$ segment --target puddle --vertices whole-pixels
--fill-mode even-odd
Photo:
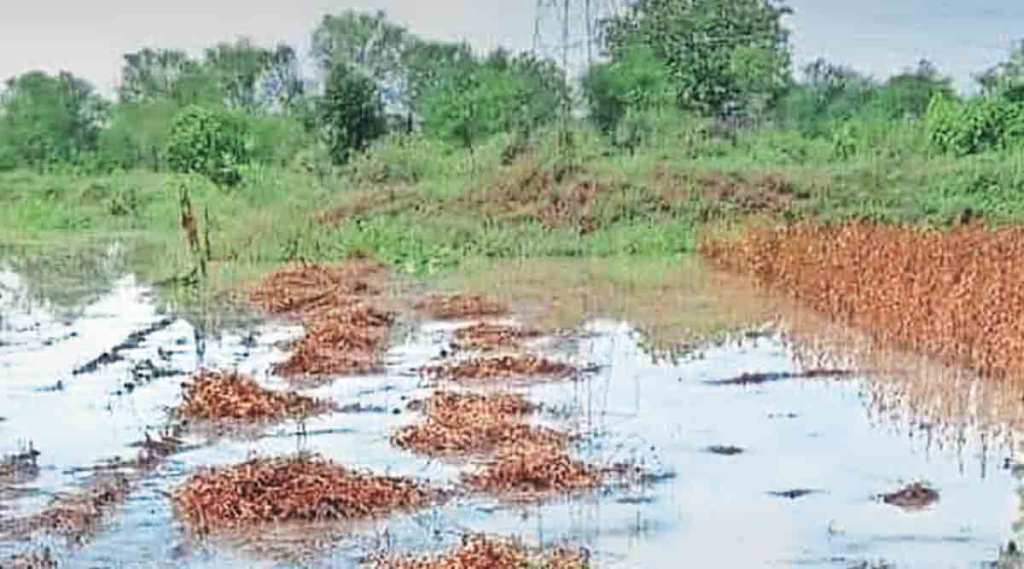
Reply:
[[[417,369],[438,363],[462,322],[424,322],[412,330],[387,352],[384,371],[372,376],[340,379],[302,394],[335,401],[338,413],[256,429],[245,437],[212,439],[196,434],[186,435],[186,449],[147,474],[92,538],[76,549],[55,548],[57,560],[68,566],[225,567],[350,567],[381,547],[414,554],[446,549],[468,531],[520,537],[529,545],[569,543],[589,549],[594,567],[761,566],[855,567],[885,562],[898,567],[973,567],[997,560],[1021,516],[1012,446],[956,430],[957,440],[924,436],[911,413],[882,412],[876,392],[898,379],[879,380],[879,372],[849,374],[846,367],[809,367],[791,337],[765,331],[703,346],[671,361],[653,356],[643,326],[616,319],[590,320],[571,337],[539,342],[549,356],[587,370],[578,380],[517,384],[511,389],[544,406],[537,422],[582,434],[575,451],[583,459],[603,464],[633,460],[658,475],[644,485],[525,505],[474,494],[410,514],[327,527],[287,525],[255,535],[241,533],[206,539],[190,535],[177,518],[167,496],[200,468],[305,451],[381,474],[416,477],[442,485],[455,483],[466,469],[459,462],[434,460],[395,448],[389,440],[395,430],[421,420],[408,404],[434,392]],[[19,517],[39,510],[58,492],[74,490],[89,474],[80,469],[138,452],[132,445],[167,424],[167,409],[180,401],[180,381],[201,366],[246,372],[266,387],[285,388],[269,371],[288,356],[283,347],[303,332],[296,326],[270,323],[204,338],[185,321],[158,311],[152,291],[128,275],[112,280],[110,290],[90,299],[69,319],[38,301],[25,302],[25,284],[18,274],[0,271],[0,418],[0,454],[16,454],[30,444],[40,451],[37,476],[11,486],[18,492],[0,497],[0,517]],[[921,509],[908,510],[884,502],[881,496],[920,481],[942,496]],[[119,346],[118,358],[75,375],[74,371]],[[28,544],[0,541],[0,560]],[[163,372],[139,382],[138,369],[147,362]],[[764,376],[772,381],[729,381]]]

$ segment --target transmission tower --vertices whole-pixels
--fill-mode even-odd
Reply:
[[[533,49],[536,56],[558,62],[566,72],[567,81],[575,82],[596,59],[600,57],[602,45],[602,22],[615,15],[627,4],[627,0],[537,0],[536,7]]]

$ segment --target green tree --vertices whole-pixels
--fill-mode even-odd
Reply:
[[[38,71],[27,73],[7,81],[5,90],[0,98],[0,142],[5,148],[0,154],[5,155],[5,161],[23,165],[41,167],[54,162],[67,162],[77,159],[81,153],[94,150],[107,109],[107,104],[94,91],[89,83],[66,72],[53,76]]]
[[[616,60],[595,65],[585,75],[582,84],[584,96],[589,106],[591,120],[606,134],[612,133],[629,111],[645,111],[673,106],[675,98],[672,82],[667,69],[648,46],[634,46]]]
[[[125,55],[121,75],[121,83],[118,89],[119,101],[127,103],[141,103],[165,100],[171,100],[183,106],[193,104],[223,104],[226,97],[215,76],[200,62],[189,58],[185,52],[176,50],[160,50],[148,48]]]
[[[930,102],[936,97],[953,98],[954,92],[951,78],[942,76],[934,64],[927,60],[921,60],[916,67],[890,77],[877,91],[871,106],[881,119],[892,119],[921,118],[926,114]]]
[[[1024,102],[1024,40],[1020,40],[1011,49],[1007,60],[994,66],[977,76],[976,79],[981,86],[985,95],[999,97],[1015,102]]]
[[[323,96],[316,103],[316,119],[321,128],[333,160],[338,164],[345,164],[354,153],[364,151],[371,142],[386,132],[386,123],[383,106],[376,84],[373,80],[355,69],[343,63],[336,63],[328,74]]]
[[[166,166],[166,154],[171,126],[179,110],[178,105],[172,101],[161,100],[152,102],[120,103],[113,108],[108,126],[101,134],[99,140],[99,158],[106,166],[126,169],[143,166],[159,172]]]
[[[493,53],[485,60],[449,69],[424,96],[420,105],[426,132],[473,150],[480,140],[501,132],[527,136],[536,127],[554,120],[563,106],[566,95],[562,73],[553,63],[537,59],[529,55],[512,57],[506,52],[500,50]]]
[[[218,184],[228,186],[237,184],[241,179],[240,167],[249,161],[246,122],[239,117],[224,109],[213,110],[193,105],[184,109],[175,117],[170,132],[167,156],[170,167],[176,172],[202,174]]]
[[[404,28],[389,21],[384,12],[368,13],[349,10],[340,15],[326,15],[312,34],[312,53],[322,72],[329,73],[339,64],[347,65],[377,82],[379,88],[386,88],[396,82],[403,75],[402,56],[412,38]]]
[[[774,0],[637,0],[624,14],[609,21],[606,30],[608,46],[613,61],[626,57],[637,45],[647,46],[668,67],[674,82],[678,103],[682,109],[720,116],[737,113],[754,114],[764,110],[784,92],[789,83],[790,56],[788,33],[781,20],[791,10]]]

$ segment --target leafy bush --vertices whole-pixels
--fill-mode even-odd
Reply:
[[[944,97],[936,97],[930,104],[926,119],[929,139],[932,145],[940,151],[961,156],[1017,146],[1024,140],[1024,104],[991,97],[979,97],[960,102]]]
[[[317,104],[316,117],[323,130],[325,141],[330,150],[333,161],[339,165],[347,163],[354,153],[364,151],[373,140],[385,134],[386,128],[383,105],[376,85],[373,80],[346,64],[337,63],[330,69],[324,94]]]
[[[624,118],[631,113],[643,112],[671,107],[675,101],[675,95],[668,70],[662,62],[655,57],[653,50],[645,46],[635,46],[624,53],[618,60],[593,66],[584,77],[582,86],[590,111],[590,119],[605,133],[614,133]]]
[[[142,166],[155,171],[161,171],[167,163],[168,138],[173,121],[180,109],[177,104],[171,101],[156,101],[149,103],[121,103],[114,108],[109,126],[101,133],[98,146],[98,160],[109,168],[119,168],[128,169]]]
[[[220,185],[230,186],[238,183],[241,179],[240,167],[248,162],[249,154],[246,141],[247,135],[245,122],[238,117],[222,109],[213,110],[196,106],[190,106],[181,111],[175,118],[172,125],[167,152],[169,165],[175,172],[200,174]]]

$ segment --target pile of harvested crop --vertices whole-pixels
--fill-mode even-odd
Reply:
[[[0,560],[0,566],[10,569],[56,569],[58,566],[57,562],[53,557],[49,549],[42,550],[19,554]]]
[[[473,350],[488,351],[505,348],[518,347],[523,340],[538,337],[540,332],[523,328],[487,323],[479,323],[474,325],[458,329],[454,336],[453,347],[460,350]]]
[[[526,441],[539,445],[564,447],[568,440],[568,435],[551,429],[523,424],[523,418],[535,407],[520,396],[511,394],[486,395],[439,392],[425,402],[427,418],[423,423],[402,428],[392,436],[393,443],[402,448],[433,456],[446,456],[484,453],[518,441]]]
[[[184,384],[184,402],[178,409],[179,415],[191,419],[216,421],[221,420],[277,420],[306,417],[327,411],[330,407],[329,403],[293,393],[281,393],[263,388],[251,378],[235,373],[223,373],[204,370],[195,375],[191,381]]]
[[[380,265],[364,261],[351,261],[340,265],[301,265],[283,269],[267,277],[252,293],[253,302],[274,313],[294,315],[302,319],[307,329],[305,337],[297,343],[294,353],[288,360],[276,367],[275,371],[289,377],[318,377],[354,373],[368,373],[379,368],[395,316],[383,306],[380,297],[386,270]]]
[[[268,276],[252,292],[250,298],[255,304],[272,313],[297,315],[303,318],[315,317],[339,306],[349,303],[353,297],[376,295],[380,293],[380,283],[387,271],[382,265],[364,261],[352,261],[336,265],[320,265],[302,264],[284,268]]]
[[[602,470],[571,458],[563,446],[542,444],[531,441],[520,441],[500,448],[495,458],[485,463],[478,472],[464,476],[465,482],[474,489],[501,494],[517,495],[527,497],[595,488],[601,485],[603,478]]]
[[[378,476],[369,473],[354,471],[321,458],[303,455],[294,458],[254,459],[238,465],[210,469],[194,476],[174,494],[173,500],[186,521],[198,531],[286,521],[330,521],[367,517],[426,506],[438,494],[408,478]]]
[[[432,295],[422,300],[415,305],[416,309],[434,318],[441,319],[461,319],[503,315],[507,313],[508,307],[500,302],[478,295],[469,295],[457,294],[448,296],[438,295]]]
[[[81,492],[57,497],[48,507],[30,519],[21,521],[29,530],[42,529],[54,532],[76,540],[93,530],[102,519],[105,512],[113,506],[122,502],[128,493],[131,483],[128,477],[121,473],[110,473],[99,478]]]
[[[498,379],[529,378],[565,378],[574,375],[577,371],[573,366],[532,355],[506,355],[471,359],[425,367],[420,370],[426,377],[456,381],[475,381]]]
[[[1024,286],[1024,228],[992,230],[970,224],[946,231],[887,226],[865,223],[851,223],[837,226],[800,225],[774,229],[754,229],[737,239],[714,239],[702,245],[703,253],[724,267],[750,273],[766,284],[784,289],[816,310],[868,332],[879,343],[914,350],[937,357],[946,364],[965,366],[987,376],[1024,378]]]
[[[588,556],[585,551],[560,549],[549,552],[534,551],[517,542],[480,535],[466,537],[459,547],[439,555],[417,558],[379,558],[374,561],[374,565],[381,569],[524,569],[528,568],[545,569],[585,569],[589,567]]]

